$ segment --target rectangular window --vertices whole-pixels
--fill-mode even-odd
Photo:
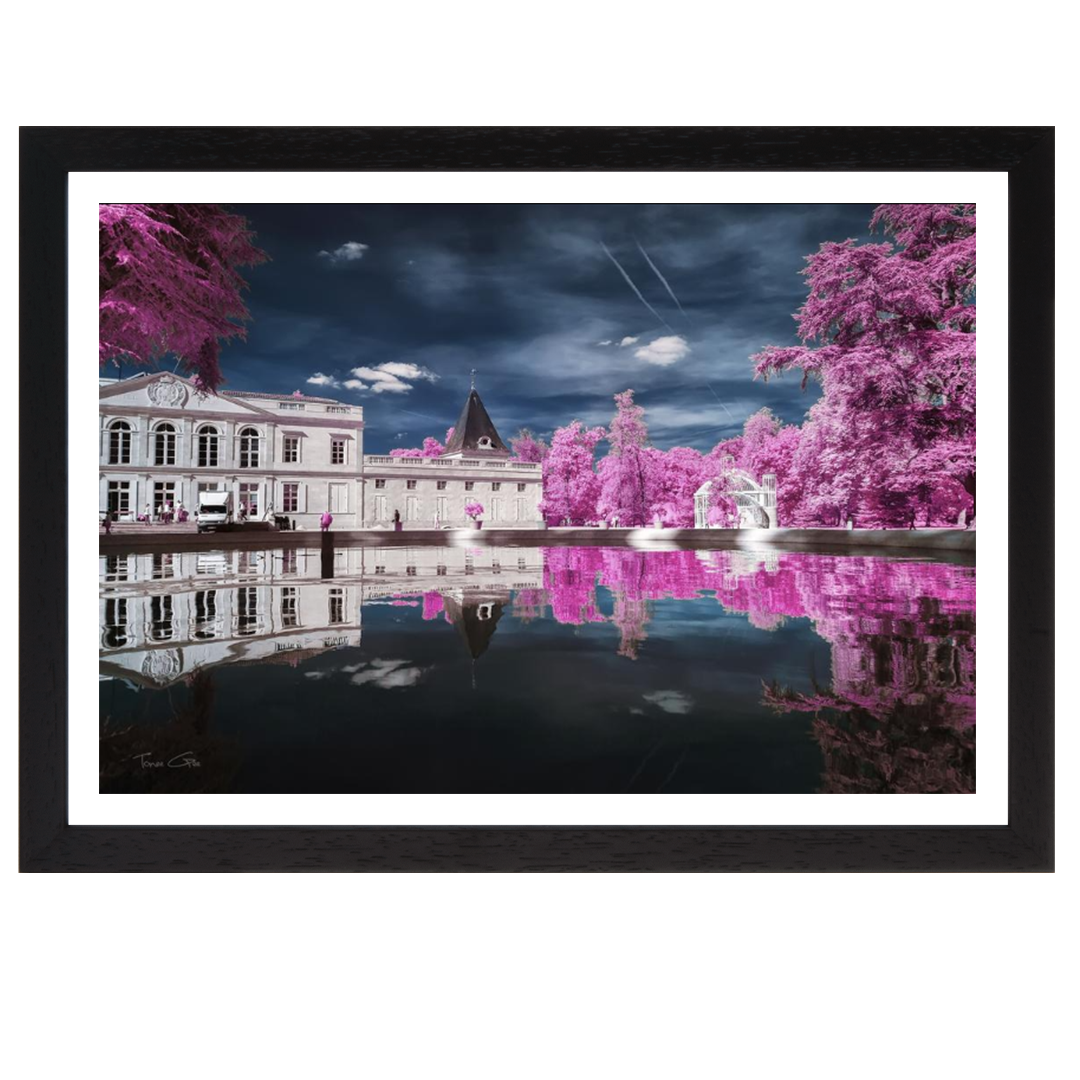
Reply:
[[[331,405],[326,407],[326,412],[331,413],[348,414],[351,410],[351,406],[335,406]]]
[[[329,623],[334,624],[343,623],[345,620],[344,607],[345,601],[344,594],[344,590],[340,588],[331,588],[329,591]]]
[[[444,495],[436,498],[436,513],[439,519],[440,524],[446,521],[447,517],[447,499]]]
[[[415,490],[417,485],[417,480],[406,480],[407,490]]]
[[[253,587],[242,587],[237,590],[237,635],[250,635],[256,633],[258,618],[258,590]]]
[[[154,445],[154,466],[176,465],[176,435],[171,425],[164,425],[155,432],[153,437]]]
[[[415,565],[411,565],[406,567],[406,572],[407,576],[411,576],[415,577],[417,573],[417,569]]]
[[[500,520],[500,504],[501,500],[498,498],[491,498],[491,520],[494,522]]]
[[[284,436],[283,441],[283,450],[282,459],[284,463],[298,463],[300,460],[300,438],[297,436]]]
[[[447,486],[447,481],[443,480],[439,480],[437,483],[437,490],[446,490]]]
[[[472,491],[474,488],[474,481],[466,481],[464,484],[464,489],[467,491]]]
[[[374,573],[378,575],[385,574],[385,565],[377,564],[374,569]]]
[[[444,564],[439,564],[436,568],[436,576],[447,576],[447,568]]]
[[[109,435],[109,464],[131,464],[131,428],[126,422],[116,422],[110,430]]]
[[[519,521],[523,521],[527,518],[524,499],[515,499],[515,520]]]
[[[521,493],[525,492],[526,488],[526,484],[523,482],[519,482],[517,485],[517,491]]]
[[[409,496],[406,500],[406,520],[413,522],[419,520],[419,498],[415,496]]]
[[[296,549],[285,549],[282,553],[282,574],[289,575],[293,575],[297,574],[298,566],[297,554]]]
[[[491,491],[499,491],[501,488],[501,482],[492,482],[491,487]]]
[[[375,521],[385,521],[387,518],[387,497],[384,495],[378,495],[375,500]]]
[[[305,407],[304,403],[296,402],[279,402],[279,410],[284,411],[304,411]]]
[[[104,645],[107,648],[119,648],[127,644],[127,599],[110,599],[106,601]]]
[[[158,517],[166,508],[173,509],[175,505],[175,482],[155,482],[153,489],[153,504],[152,511],[154,516]]]
[[[346,440],[338,438],[332,438],[331,443],[331,465],[342,465],[346,463]]]
[[[128,560],[127,556],[106,556],[105,563],[105,581],[127,581],[129,576],[128,573]]]
[[[173,555],[157,553],[152,555],[152,563],[151,576],[153,580],[161,580],[174,577]]]
[[[239,488],[239,497],[240,507],[246,514],[247,518],[256,518],[260,512],[260,485],[255,483],[240,483]]]
[[[281,595],[281,624],[283,628],[290,628],[298,626],[298,614],[297,610],[298,592],[297,587],[283,587]]]
[[[386,483],[385,479],[375,479],[375,489],[380,490],[385,489]]]
[[[299,483],[290,483],[282,484],[282,513],[293,513],[298,512],[299,502]]]
[[[160,641],[171,640],[173,636],[173,615],[172,598],[170,594],[151,597],[151,617],[150,636],[153,641]]]
[[[348,485],[343,483],[332,483],[328,485],[329,489],[328,505],[331,513],[346,513],[348,509]]]
[[[208,590],[195,592],[195,612],[193,632],[193,637],[202,640],[214,638],[217,632],[216,622],[217,618],[216,590]]]
[[[107,511],[115,518],[128,515],[131,511],[130,500],[130,483],[110,481],[108,487]]]

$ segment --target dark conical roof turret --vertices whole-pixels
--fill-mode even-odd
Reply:
[[[453,435],[447,444],[444,454],[480,452],[495,453],[509,455],[510,451],[501,439],[475,387],[470,393],[454,429]]]

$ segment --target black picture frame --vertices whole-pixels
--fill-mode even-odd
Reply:
[[[218,128],[29,127],[21,129],[20,262],[20,867],[23,872],[486,871],[1051,871],[1053,867],[1053,427],[1054,129],[1046,127],[914,128]],[[1021,389],[1009,398],[1009,564],[1008,825],[928,827],[120,827],[74,826],[67,822],[67,729],[70,698],[67,669],[67,534],[57,521],[42,529],[41,512],[66,505],[67,458],[54,433],[67,430],[66,353],[66,203],[69,171],[129,171],[577,170],[582,171],[1006,171],[1009,185],[1009,385]],[[1029,528],[1031,505],[1042,507],[1038,530]],[[49,453],[41,452],[40,432],[50,432]]]

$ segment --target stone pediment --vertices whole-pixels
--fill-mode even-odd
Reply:
[[[204,412],[217,414],[230,413],[240,416],[266,416],[268,412],[249,403],[213,394],[199,395],[191,381],[169,373],[158,373],[129,379],[99,388],[99,400],[102,404],[147,409],[180,409],[190,413]]]

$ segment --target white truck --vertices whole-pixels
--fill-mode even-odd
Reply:
[[[197,518],[197,529],[199,533],[215,529],[219,526],[229,524],[233,521],[233,498],[232,493],[224,490],[210,490],[200,492],[198,497]]]

